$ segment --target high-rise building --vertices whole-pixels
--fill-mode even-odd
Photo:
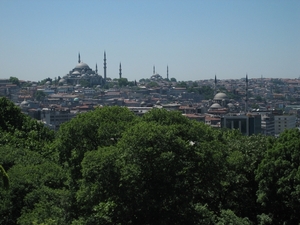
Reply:
[[[224,115],[221,119],[221,128],[236,129],[240,131],[243,135],[245,135],[249,136],[253,134],[260,134],[261,132],[261,116],[259,115],[248,114],[246,115],[237,115],[233,116],[229,115]]]

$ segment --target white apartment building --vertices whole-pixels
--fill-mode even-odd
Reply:
[[[274,121],[275,135],[279,135],[281,133],[286,129],[291,129],[296,127],[296,116],[294,115],[275,115],[274,117]]]

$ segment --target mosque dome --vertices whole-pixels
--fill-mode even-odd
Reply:
[[[80,64],[79,62],[75,68],[76,69],[90,69],[88,65],[86,63],[80,62]]]
[[[227,101],[228,98],[226,94],[221,92],[219,93],[218,93],[215,95],[213,100],[221,100],[226,99]]]
[[[24,108],[29,106],[29,102],[25,100],[21,102],[20,105],[21,108]]]
[[[150,79],[157,80],[162,80],[163,79],[161,75],[157,74],[153,74],[155,75],[152,75]]]
[[[74,75],[80,75],[80,72],[76,71],[75,71],[71,74]]]
[[[229,103],[226,105],[230,108],[234,108],[234,105],[231,103]]]
[[[216,103],[215,103],[211,105],[210,108],[211,109],[221,109],[222,107],[220,104]]]
[[[59,83],[65,83],[66,81],[66,80],[62,78],[62,79],[59,80]]]

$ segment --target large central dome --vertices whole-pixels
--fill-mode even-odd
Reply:
[[[86,63],[80,62],[80,64],[79,62],[75,68],[76,69],[90,69],[88,65]]]
[[[215,95],[213,100],[223,100],[223,99],[227,100],[228,98],[226,94],[221,92],[220,92]]]

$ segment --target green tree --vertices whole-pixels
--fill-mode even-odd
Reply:
[[[0,166],[0,175],[2,179],[3,183],[3,187],[7,189],[9,186],[9,180],[8,176],[6,172],[2,166],[1,164]]]
[[[258,201],[262,206],[264,210],[264,214],[269,215],[272,220],[272,224],[298,224],[300,220],[299,212],[300,210],[300,156],[300,131],[297,129],[290,129],[292,130],[287,130],[283,133],[275,140],[274,144],[269,147],[264,159],[260,164],[257,171],[256,178],[257,182],[259,182],[259,189],[257,193],[258,197]]]
[[[117,80],[120,87],[127,87],[125,86],[129,85],[129,83],[127,79],[128,78],[121,78]]]
[[[25,117],[25,115],[21,113],[21,111],[19,107],[18,107],[12,102],[6,98],[4,97],[0,97],[0,129],[4,130],[2,131],[7,131],[11,129],[21,129],[23,124],[23,121]]]
[[[10,101],[6,98],[0,98],[0,144],[5,145],[9,145],[20,148],[27,148],[33,150],[39,151],[40,153],[44,152],[44,146],[50,142],[54,140],[54,133],[55,132],[51,131],[42,124],[26,115],[21,112],[20,108],[16,106]]]
[[[142,120],[125,131],[116,145],[87,152],[82,162],[82,178],[80,182],[80,188],[77,194],[77,199],[82,211],[77,223],[84,221],[88,224],[94,224],[98,221],[104,221],[100,224],[197,224],[214,224],[215,217],[219,212],[221,185],[225,173],[224,164],[226,156],[223,152],[224,146],[219,139],[223,137],[218,132],[203,124],[189,120],[176,112],[168,112],[164,110],[153,110],[143,116]]]
[[[148,83],[147,86],[147,87],[151,88],[155,87],[159,87],[158,83],[153,81],[152,81]]]
[[[9,81],[12,83],[18,85],[16,86],[20,86],[20,82],[18,78],[16,77],[10,77]]]
[[[40,84],[38,85],[43,85],[48,81],[50,81],[51,85],[52,83],[52,79],[48,77],[48,78],[42,80],[38,82]]]
[[[187,83],[183,81],[179,82],[177,82],[176,86],[179,87],[187,88]]]
[[[35,97],[37,101],[41,101],[44,100],[44,99],[46,96],[45,92],[39,90],[35,93]]]
[[[0,191],[0,197],[1,201],[0,214],[2,215],[0,219],[0,224],[27,224],[31,224],[35,220],[41,223],[51,218],[57,221],[57,224],[66,224],[65,215],[68,215],[68,201],[69,196],[68,191],[66,191],[64,183],[67,178],[64,170],[59,165],[44,158],[39,153],[24,149],[19,149],[6,146],[2,146],[0,149],[0,163],[7,168],[7,173],[10,178],[10,187],[6,192]]]
[[[197,89],[200,95],[201,94],[203,95],[205,99],[213,99],[214,95],[214,90],[209,86],[202,86],[198,89]]]
[[[80,206],[80,210],[78,211],[80,224],[113,224],[114,212],[120,211],[122,206],[118,205],[119,182],[120,178],[120,171],[115,161],[120,157],[118,148],[112,146],[99,148],[98,150],[86,152],[85,156],[82,162],[82,175],[83,177],[80,181],[80,187],[76,195],[78,205]]]
[[[124,131],[138,118],[128,108],[115,106],[113,107],[105,107],[97,108],[93,111],[78,115],[69,122],[62,124],[57,134],[57,138],[54,144],[56,151],[59,152],[59,158],[60,162],[70,174],[70,179],[67,181],[73,197],[71,204],[72,206],[71,212],[73,217],[76,218],[78,213],[79,207],[76,203],[75,194],[78,189],[78,183],[82,176],[81,171],[81,163],[86,152],[98,149],[98,147],[112,146],[116,144],[122,136]]]
[[[233,211],[237,216],[242,218],[247,217],[252,221],[255,222],[257,217],[262,211],[260,204],[257,203],[257,198],[256,193],[258,190],[258,183],[255,179],[255,175],[257,167],[262,161],[267,151],[268,146],[271,145],[273,138],[260,135],[256,136],[243,136],[240,132],[234,131],[228,131],[223,133],[224,136],[227,143],[228,149],[227,166],[225,178],[226,178],[222,184],[222,208],[229,209]]]

